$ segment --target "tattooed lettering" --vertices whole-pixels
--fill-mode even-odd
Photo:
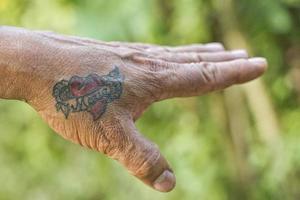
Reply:
[[[85,77],[74,76],[69,80],[62,80],[55,84],[52,94],[56,101],[56,108],[58,112],[62,111],[66,119],[68,118],[69,114],[73,112],[73,113],[86,111],[92,114],[94,120],[99,119],[105,112],[108,104],[121,97],[123,88],[122,87],[123,82],[124,78],[120,72],[119,68],[116,67],[106,75],[102,76],[95,74],[91,74]]]

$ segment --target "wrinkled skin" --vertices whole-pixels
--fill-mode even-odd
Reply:
[[[159,46],[147,44],[112,42],[103,42],[76,37],[59,35],[51,32],[33,31],[10,27],[0,27],[0,98],[25,100],[36,110],[52,129],[66,139],[103,153],[112,158],[117,160],[128,169],[128,171],[148,185],[160,191],[165,192],[172,190],[175,185],[175,177],[168,163],[160,153],[158,147],[143,137],[136,128],[134,123],[149,106],[154,102],[169,98],[201,95],[211,91],[223,89],[234,84],[240,84],[254,79],[262,75],[267,66],[266,60],[262,58],[248,59],[246,51],[225,51],[221,44],[215,43],[204,45],[198,44],[176,47]],[[67,120],[62,112],[57,112],[55,105],[55,99],[52,95],[52,90],[55,84],[64,79],[68,80],[74,75],[84,77],[90,74],[96,74],[100,76],[107,74],[112,70],[116,65],[124,77],[123,90],[121,97],[108,104],[105,112],[97,121],[87,112],[70,113]]]

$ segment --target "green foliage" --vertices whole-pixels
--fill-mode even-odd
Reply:
[[[261,83],[263,87],[239,87],[197,98],[177,99],[160,102],[151,107],[138,123],[139,129],[149,138],[157,143],[172,165],[177,176],[177,188],[169,194],[160,194],[145,186],[127,173],[119,164],[97,153],[70,143],[55,135],[30,107],[24,103],[1,100],[0,108],[0,199],[28,199],[32,200],[87,199],[113,200],[140,199],[174,200],[191,199],[221,200],[232,199],[287,199],[300,199],[300,108],[299,71],[300,39],[300,0],[214,0],[210,1],[200,0],[130,0],[90,1],[68,0],[0,0],[0,24],[23,26],[29,28],[50,30],[104,40],[134,41],[176,45],[180,44],[219,41],[229,44],[238,38],[232,38],[231,33],[240,35],[239,41],[244,41],[252,53],[267,57],[270,64],[270,68]],[[258,92],[262,90],[264,95],[255,95],[255,103],[251,103],[251,94],[262,94]],[[269,117],[260,120],[261,115]],[[236,48],[245,47],[236,45]]]

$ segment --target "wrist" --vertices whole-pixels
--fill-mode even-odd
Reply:
[[[25,60],[24,53],[28,47],[26,47],[26,43],[28,43],[23,41],[28,35],[26,30],[12,27],[1,26],[0,29],[0,98],[11,99],[26,99],[28,93],[30,80],[30,71],[28,67],[24,63]]]

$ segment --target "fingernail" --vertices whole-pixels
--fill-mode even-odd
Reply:
[[[167,192],[173,189],[176,183],[174,174],[168,170],[165,170],[155,181],[153,185],[154,188],[159,191],[163,192]]]
[[[206,47],[213,49],[224,50],[224,46],[220,43],[208,43],[210,44],[206,44]]]
[[[257,58],[252,58],[248,59],[251,63],[259,65],[267,65],[267,62],[265,58],[255,57]]]
[[[244,50],[234,50],[230,52],[232,53],[234,57],[241,58],[247,58],[248,57],[248,53]]]
[[[256,58],[252,58],[248,59],[248,61],[256,65],[263,67],[267,67],[268,63],[267,65],[267,60],[265,58],[257,57]]]

